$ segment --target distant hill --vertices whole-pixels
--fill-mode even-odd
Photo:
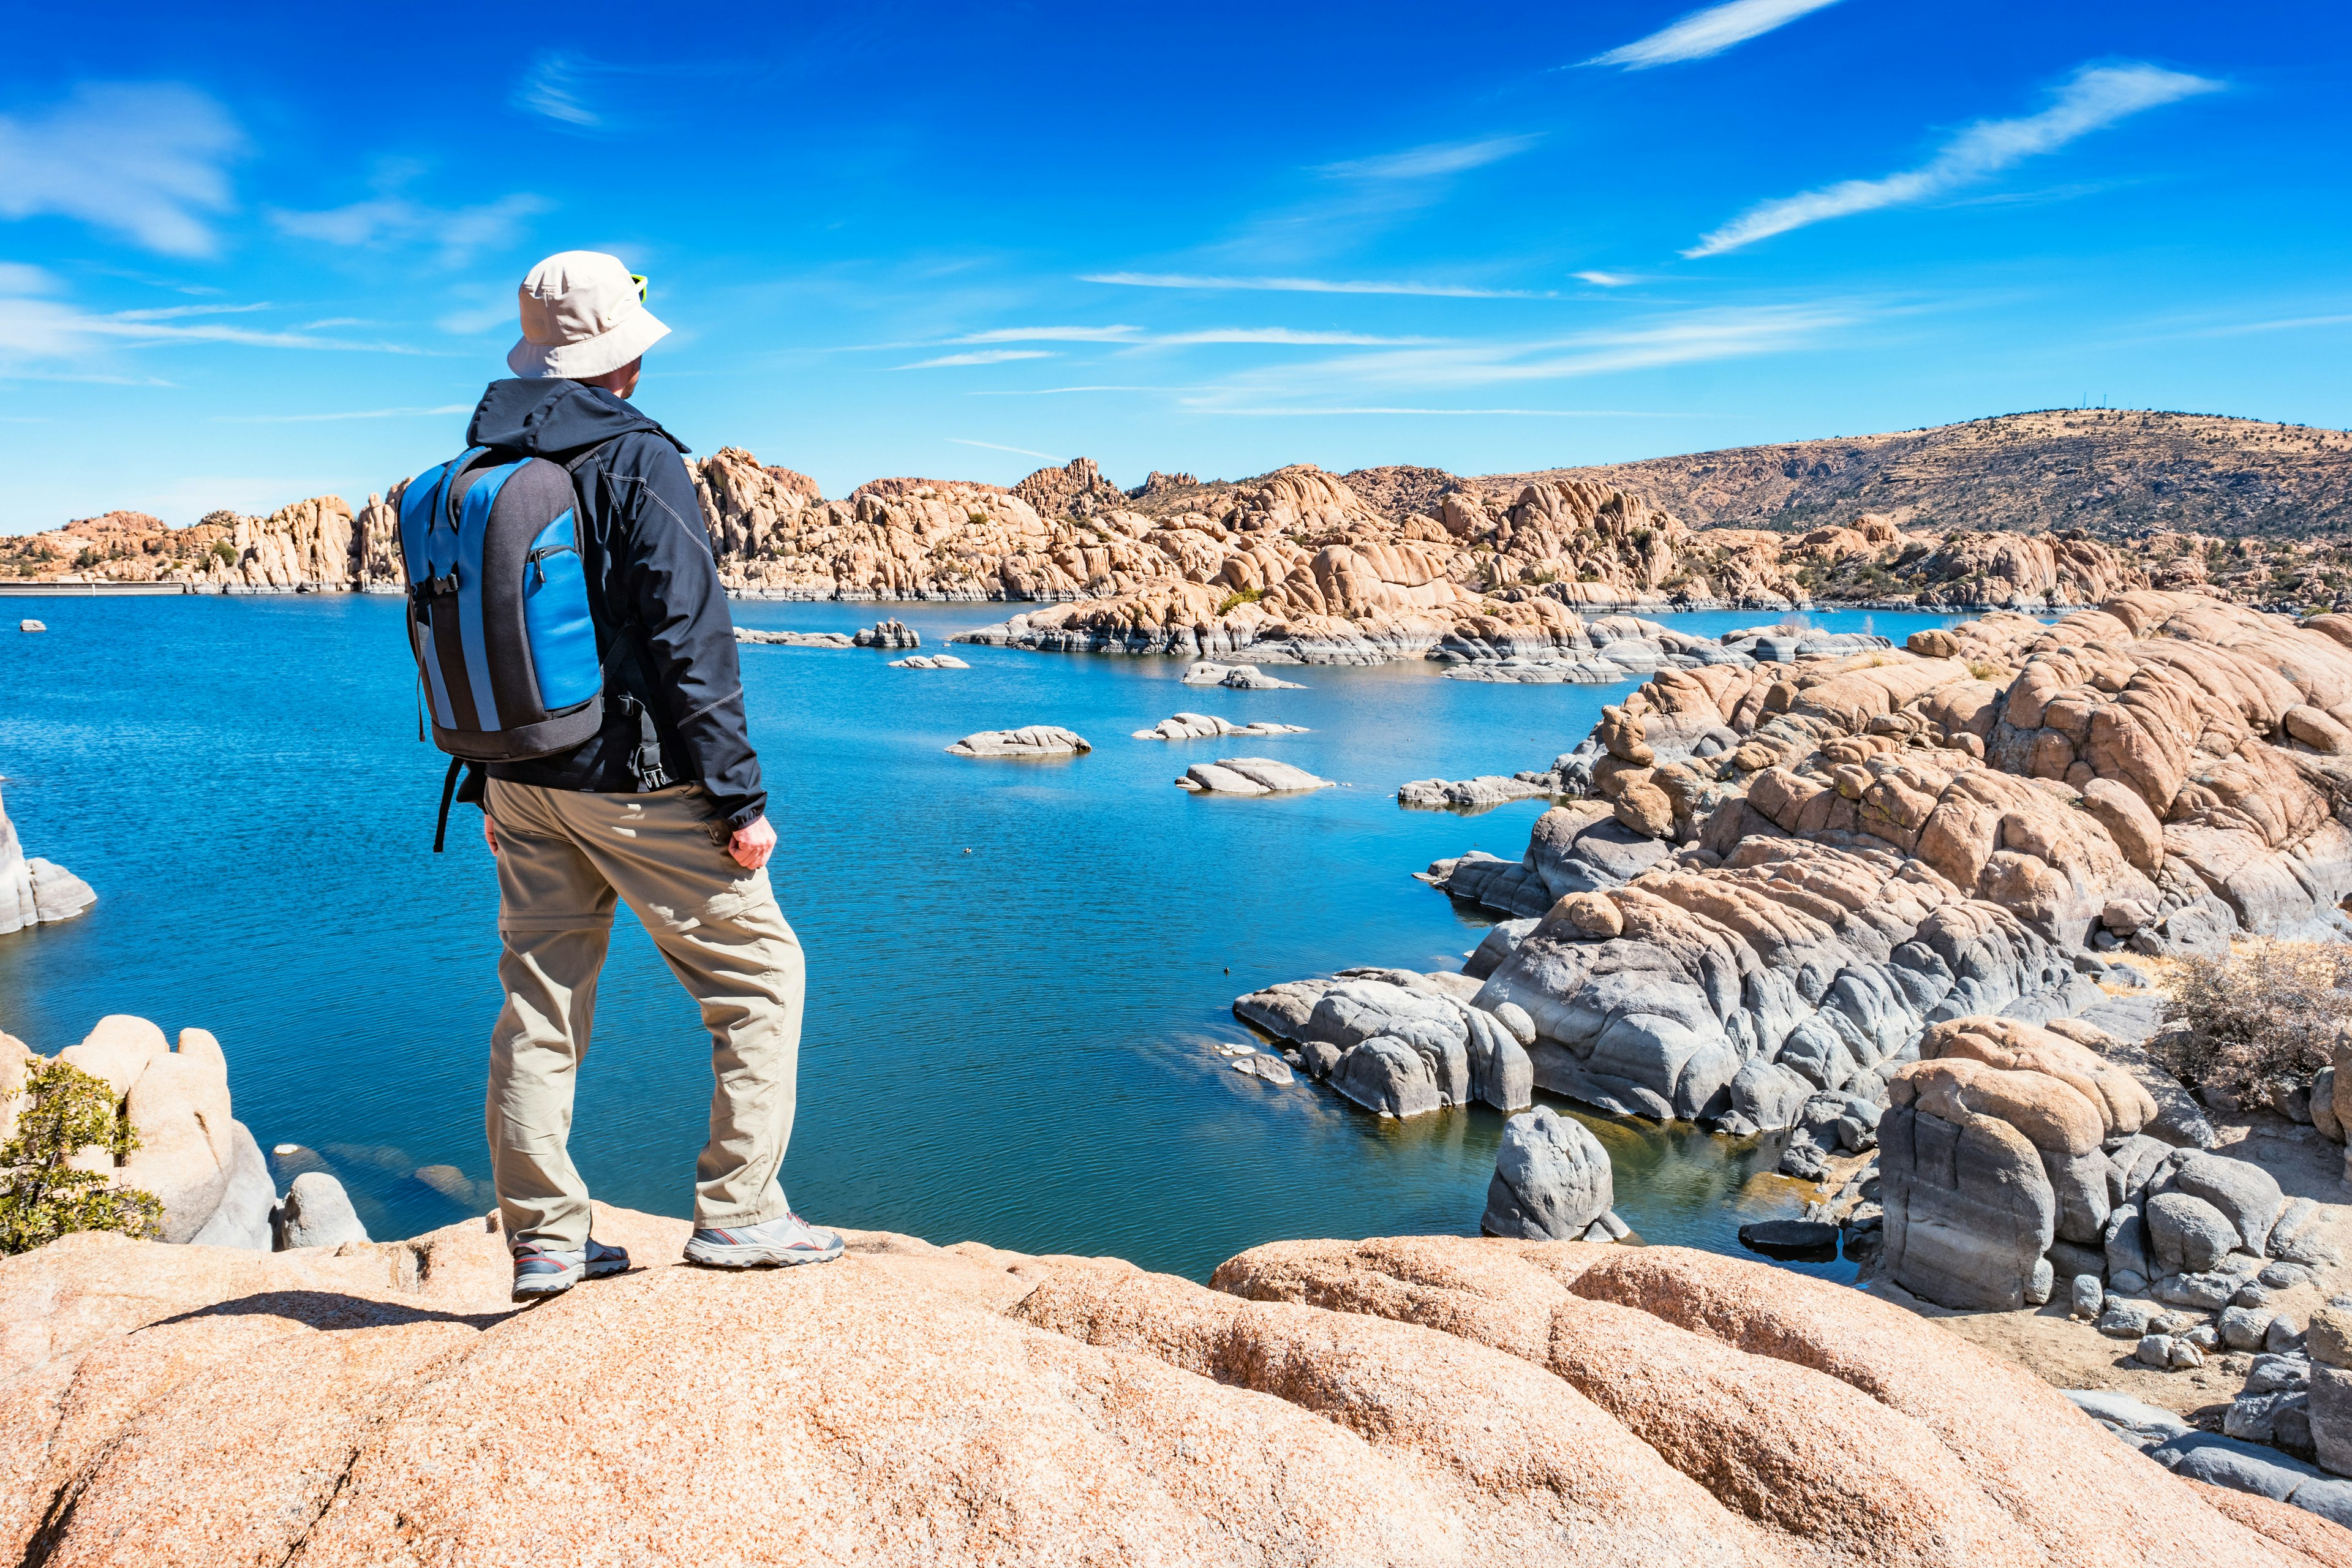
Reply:
[[[2051,531],[2078,528],[2109,537],[2168,529],[2221,536],[2336,533],[2352,531],[2352,433],[2225,417],[2164,412],[2084,409],[2022,413],[1921,430],[1761,446],[1536,474],[1484,476],[1472,483],[1490,490],[1536,478],[1575,476],[1636,492],[1695,527],[1723,525],[1801,531],[1878,511],[1912,529]]]

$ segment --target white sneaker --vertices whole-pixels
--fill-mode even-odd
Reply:
[[[845,1245],[840,1235],[810,1226],[790,1212],[756,1226],[696,1229],[683,1251],[687,1261],[708,1266],[734,1268],[798,1265],[829,1261],[840,1256]]]

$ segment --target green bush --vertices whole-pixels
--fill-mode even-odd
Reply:
[[[58,1059],[40,1066],[23,1082],[20,1112],[13,1136],[0,1146],[0,1256],[26,1252],[74,1231],[110,1230],[142,1238],[161,1237],[163,1204],[151,1193],[113,1187],[110,1174],[69,1168],[66,1162],[87,1147],[103,1147],[118,1163],[139,1146],[136,1132],[118,1111],[108,1083]]]
[[[1260,588],[1235,591],[1220,602],[1216,613],[1221,617],[1241,605],[1259,602],[1265,595],[1265,590]]]
[[[2240,942],[2227,957],[2182,959],[2168,984],[2175,1020],[2187,1026],[2187,1037],[2170,1050],[2170,1066],[2187,1082],[2244,1096],[2258,1093],[2270,1079],[2284,1075],[2306,1079],[2329,1063],[2339,1021],[2352,1015],[2352,949],[2334,943],[2252,939]]]

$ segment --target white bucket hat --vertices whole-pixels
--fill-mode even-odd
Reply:
[[[521,378],[583,378],[601,375],[626,365],[670,331],[645,308],[645,279],[632,275],[615,256],[576,249],[557,254],[535,265],[518,289],[522,338],[509,352],[506,363]]]

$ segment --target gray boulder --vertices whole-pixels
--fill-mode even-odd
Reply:
[[[249,1130],[240,1121],[231,1121],[231,1154],[227,1181],[221,1197],[205,1224],[189,1239],[191,1245],[217,1246],[268,1252],[273,1249],[272,1214],[278,1201],[268,1163]]]
[[[2253,1163],[2210,1154],[2198,1154],[2179,1163],[2173,1178],[2177,1190],[2204,1201],[2228,1221],[2245,1250],[2261,1255],[2286,1200],[2274,1176]]]
[[[2274,1450],[2210,1433],[2192,1429],[2147,1450],[2148,1456],[2177,1474],[2231,1489],[2264,1496],[2282,1502],[2289,1501],[2300,1484],[2322,1479],[2319,1471]]]
[[[2232,1305],[2221,1312],[2216,1327],[2223,1342],[2233,1351],[2260,1352],[2263,1347],[2271,1321],[2275,1315],[2268,1310]]]
[[[1613,1206],[1613,1171],[1607,1153],[1594,1135],[1580,1122],[1544,1106],[1511,1119],[1506,1127],[1480,1226],[1485,1234],[1531,1240],[1578,1239]]]
[[[2109,1338],[2136,1340],[2148,1331],[2156,1317],[2156,1306],[2149,1301],[2110,1295],[2096,1325],[2097,1331]]]
[[[1887,1110],[1879,1125],[1885,1240],[1884,1258],[1888,1276],[1911,1293],[1945,1306],[1967,1310],[2011,1310],[2048,1297],[2053,1271],[2045,1257],[2055,1238],[2056,1202],[2038,1152],[2020,1132],[1995,1119],[1968,1113],[1966,1125],[1956,1125],[1906,1105]]]
[[[2162,1274],[2207,1271],[2236,1247],[2240,1237],[2225,1215],[2200,1196],[2178,1190],[2160,1193],[2147,1201],[2144,1214],[2153,1261]]]
[[[2146,1449],[2195,1430],[2174,1412],[2151,1405],[2130,1396],[2110,1390],[2061,1390],[2064,1396],[2112,1433],[2134,1447]]]
[[[2307,1197],[2298,1197],[2286,1203],[2273,1226],[2263,1248],[2271,1257],[2288,1261],[2288,1267],[2311,1266],[2333,1260],[2332,1250],[2321,1245],[2316,1226],[2323,1215],[2315,1201]]]
[[[1464,973],[1482,981],[1491,975],[1538,922],[1534,917],[1502,921],[1491,927],[1462,967]]]
[[[1328,1077],[1332,1087],[1353,1102],[1382,1115],[1405,1118],[1441,1109],[1444,1101],[1427,1058],[1404,1041],[1381,1035],[1345,1050]]]
[[[2267,1444],[2307,1459],[2315,1451],[2312,1439],[2308,1394],[2302,1390],[2257,1394],[2241,1393],[2224,1415],[2223,1434],[2228,1436],[2250,1442]]]
[[[2085,1273],[2074,1276],[2071,1285],[2071,1315],[2077,1319],[2093,1320],[2102,1316],[2105,1295],[2104,1286],[2098,1275]]]
[[[2138,1206],[2127,1203],[2111,1211],[2101,1240],[2109,1279],[2127,1274],[2144,1280],[2154,1272],[2147,1249],[2146,1232]]]
[[[2308,1387],[2311,1433],[2319,1466],[2336,1475],[2352,1475],[2352,1372],[2328,1365],[2314,1365]]]
[[[2200,1312],[2218,1311],[2229,1302],[2235,1291],[2235,1277],[2216,1272],[2167,1275],[2156,1282],[2155,1290],[2159,1299],[2169,1304]]]
[[[1469,1097],[1507,1114],[1532,1104],[1533,1065],[1525,1047],[1503,1021],[1495,1016],[1474,1008],[1464,1016],[1468,1033],[1465,1043],[1469,1079]]]
[[[365,1242],[370,1239],[340,1181],[324,1171],[308,1171],[295,1177],[278,1213],[277,1250],[340,1246],[349,1242]]]
[[[1030,725],[1013,730],[977,732],[967,736],[945,749],[951,755],[977,758],[1045,759],[1074,756],[1092,750],[1087,740],[1063,726]]]
[[[1734,1109],[1761,1131],[1772,1131],[1795,1125],[1813,1090],[1811,1083],[1789,1068],[1760,1058],[1749,1058],[1734,1076],[1728,1089]]]

